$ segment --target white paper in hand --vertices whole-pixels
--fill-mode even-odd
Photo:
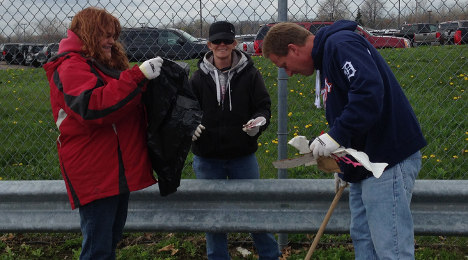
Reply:
[[[374,163],[370,162],[368,155],[366,153],[358,151],[354,149],[350,148],[343,148],[341,147],[331,153],[339,157],[343,156],[347,154],[351,155],[352,156],[365,168],[373,173],[374,177],[379,178],[382,174],[388,164],[386,163]]]
[[[243,127],[248,129],[251,128],[265,125],[266,121],[267,120],[263,117],[258,117],[254,120],[253,120],[247,124],[243,125]]]

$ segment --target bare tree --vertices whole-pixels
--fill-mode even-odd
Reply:
[[[374,28],[378,28],[379,23],[380,25],[380,19],[384,17],[383,16],[384,5],[382,0],[365,0],[362,5],[361,11],[362,13],[363,19],[368,27]]]
[[[51,20],[47,18],[43,18],[38,24],[37,27],[37,31],[38,35],[40,35],[42,42],[46,42],[49,43],[54,42],[58,42],[63,38],[66,36],[66,32],[67,28],[66,25],[65,25],[56,18],[54,18]]]
[[[320,3],[320,6],[317,14],[317,18],[320,20],[330,20],[335,21],[333,20],[347,19],[351,19],[351,15],[348,10],[348,6],[349,2],[346,0],[324,0],[324,1]]]

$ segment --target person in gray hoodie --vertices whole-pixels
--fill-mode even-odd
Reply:
[[[260,135],[269,125],[271,113],[270,109],[271,101],[260,72],[255,68],[252,59],[244,53],[235,49],[236,44],[234,27],[230,22],[220,21],[210,25],[208,46],[210,50],[198,63],[198,70],[194,72],[190,80],[193,91],[198,100],[203,113],[202,121],[192,137],[193,167],[197,179],[256,179],[260,177],[259,168],[255,153],[258,147],[257,140]],[[260,259],[277,259],[281,254],[274,235],[270,233],[251,233]],[[229,259],[227,233],[206,233],[207,259]]]
[[[323,28],[315,35],[294,23],[280,23],[271,28],[264,39],[263,46],[263,55],[271,60],[277,66],[283,68],[290,77],[295,74],[310,75],[316,73],[317,82],[316,91],[317,96],[315,104],[319,107],[321,93],[330,130],[311,141],[310,150],[314,156],[328,156],[340,146],[365,152],[371,161],[389,164],[378,179],[363,167],[359,167],[340,161],[341,174],[334,180],[350,182],[349,202],[351,214],[351,236],[354,246],[356,259],[414,259],[414,241],[413,222],[410,209],[411,196],[415,180],[421,168],[421,156],[420,149],[426,145],[419,123],[410,104],[396,78],[382,56],[366,39],[355,32],[357,25],[354,21],[340,20],[329,26]]]

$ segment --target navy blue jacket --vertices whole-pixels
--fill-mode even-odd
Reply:
[[[312,53],[315,69],[320,71],[326,115],[330,128],[328,134],[342,146],[365,152],[369,156],[370,162],[384,162],[388,163],[387,169],[400,162],[426,145],[420,126],[412,108],[396,78],[387,64],[378,51],[364,38],[355,32],[357,24],[351,21],[341,20],[318,31],[315,37]],[[344,179],[350,182],[356,182],[371,175],[362,167],[353,167],[342,163],[341,167],[344,173]]]

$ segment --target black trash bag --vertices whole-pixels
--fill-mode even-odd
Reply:
[[[143,95],[143,100],[146,107],[147,115],[147,140],[149,155],[153,169],[156,173],[158,177],[158,183],[161,196],[166,196],[176,191],[180,185],[181,173],[192,142],[191,138],[197,126],[201,123],[202,113],[199,104],[192,91],[188,79],[188,73],[189,69],[188,64],[182,63],[177,63],[165,58],[161,69],[161,73],[156,79],[150,80],[147,86],[147,90]]]

